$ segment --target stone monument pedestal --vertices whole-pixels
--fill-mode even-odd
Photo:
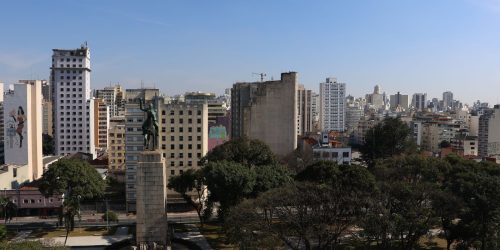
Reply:
[[[165,160],[159,150],[153,151],[142,151],[139,155],[136,178],[136,241],[138,246],[144,245],[151,246],[155,244],[167,248],[167,223],[166,204],[167,200],[166,181],[166,171]]]

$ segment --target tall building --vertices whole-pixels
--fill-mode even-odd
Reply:
[[[41,177],[43,173],[42,150],[42,97],[41,88],[42,84],[40,80],[21,80],[18,84],[14,84],[14,89],[7,91],[4,95],[4,120],[5,124],[4,128],[5,140],[5,161],[8,164],[21,165],[28,165],[28,176],[32,181]]]
[[[426,109],[427,107],[426,102],[427,104],[427,95],[424,93],[416,93],[413,95],[412,102],[412,107],[416,109],[418,111],[422,111]]]
[[[299,136],[304,135],[308,132],[314,131],[313,130],[312,107],[311,108],[312,98],[312,91],[305,89],[303,85],[299,85],[297,93],[297,133]]]
[[[4,144],[5,135],[4,134],[4,84],[2,83],[0,83],[0,164],[4,164],[5,163]]]
[[[197,169],[201,168],[200,161],[208,151],[208,107],[207,103],[201,102],[188,103],[172,102],[167,102],[160,97],[158,113],[160,134],[159,148],[162,152],[166,162],[167,179],[167,183],[170,176],[181,174],[190,169]],[[168,190],[168,198],[170,205],[178,201],[185,203],[180,195],[172,190]]]
[[[108,133],[108,141],[109,143],[107,147],[108,157],[108,170],[113,176],[119,180],[124,181],[120,179],[122,179],[125,172],[125,116],[116,116],[111,118]]]
[[[125,93],[122,88],[118,83],[117,85],[109,87],[104,87],[106,88],[102,89],[95,90],[95,96],[103,100],[105,104],[109,107],[110,111],[110,117],[119,116],[123,116],[124,114],[124,93]]]
[[[108,137],[109,121],[110,117],[109,113],[110,107],[106,105],[103,99],[97,98],[91,98],[90,102],[93,112],[92,114],[93,116],[95,132],[93,133],[95,145],[95,148],[101,151],[101,152],[107,149],[108,141]]]
[[[52,101],[46,100],[45,99],[42,101],[43,125],[43,131],[42,129],[43,134],[50,135],[48,136],[53,136],[53,110]]]
[[[159,89],[126,89],[125,118],[125,164],[126,168],[125,172],[126,192],[126,206],[127,212],[136,212],[136,177],[139,153],[144,150],[144,138],[142,134],[142,124],[145,117],[144,112],[139,109],[139,99],[145,100],[147,105],[150,103],[156,103],[156,99],[159,95]]]
[[[379,109],[384,108],[385,101],[384,100],[384,95],[380,93],[380,89],[379,85],[376,85],[372,94],[367,94],[366,97],[366,102],[371,105],[374,109],[378,110]]]
[[[53,116],[55,151],[56,155],[68,155],[80,152],[92,154],[95,158],[95,154],[94,138],[91,134],[93,130],[93,117],[90,113],[90,107],[89,102],[91,97],[90,84],[90,49],[83,45],[80,48],[71,50],[59,49],[54,49],[52,58],[51,77],[53,108]]]
[[[296,72],[281,73],[281,80],[260,82],[242,82],[233,84],[231,95],[231,138],[238,138],[246,136],[252,139],[258,139],[266,143],[276,155],[284,156],[294,151],[297,146],[297,131],[296,127],[297,109],[296,101],[298,76]]]
[[[447,92],[443,92],[443,105],[442,109],[445,110],[450,110],[453,106],[453,101],[454,103],[453,97],[453,93],[450,91],[445,91]]]
[[[320,120],[319,116],[320,102],[320,98],[319,94],[312,92],[311,97],[311,105],[312,127],[312,131],[320,131]]]
[[[321,129],[324,131],[338,131],[343,132],[345,129],[345,100],[346,84],[337,82],[337,78],[326,78],[326,80],[324,83],[320,83],[320,115]]]
[[[52,90],[49,82],[45,80],[41,80],[42,82],[42,92],[43,100],[47,100],[51,101],[52,99]]]
[[[398,93],[394,95],[390,95],[390,106],[392,110],[397,110],[406,111],[408,108],[408,95],[404,95],[399,92],[396,92]]]
[[[208,107],[208,124],[215,124],[218,117],[222,117],[226,116],[227,110],[228,109],[225,103],[221,100],[217,99],[214,93],[196,92],[189,92],[184,95],[184,100],[179,102],[193,103],[194,104],[196,103],[201,104],[206,103]]]
[[[500,155],[500,105],[495,105],[493,109],[488,110],[484,110],[484,114],[479,117],[478,146],[479,146],[478,155],[482,157],[496,156]]]

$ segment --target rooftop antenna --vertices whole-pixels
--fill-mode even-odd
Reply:
[[[263,82],[264,81],[264,77],[266,77],[266,74],[264,73],[252,73],[252,75],[259,75],[260,77],[260,81]]]

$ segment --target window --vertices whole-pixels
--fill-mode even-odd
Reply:
[[[171,175],[175,175],[175,170],[171,170],[170,173]]]
[[[343,152],[343,157],[349,157],[349,152]]]

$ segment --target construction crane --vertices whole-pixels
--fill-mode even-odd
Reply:
[[[264,81],[264,77],[266,77],[266,74],[264,73],[252,73],[252,75],[259,75],[260,77],[260,81],[263,82]]]

